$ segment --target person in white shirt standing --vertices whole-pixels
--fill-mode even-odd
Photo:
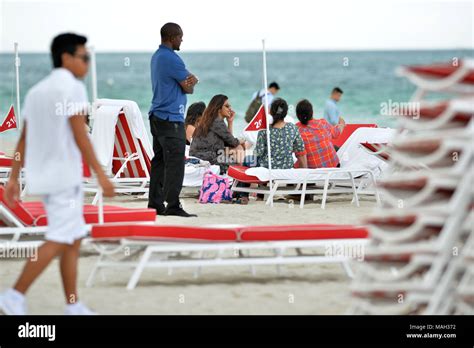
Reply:
[[[87,40],[84,36],[68,33],[54,37],[51,48],[54,69],[49,75],[31,88],[25,99],[23,110],[24,123],[9,181],[6,185],[4,196],[7,205],[14,206],[19,197],[18,179],[21,166],[24,165],[28,194],[41,195],[48,218],[48,227],[45,237],[46,241],[38,250],[37,259],[28,261],[13,288],[0,295],[0,310],[7,314],[19,315],[26,314],[26,301],[24,295],[31,285],[55,257],[60,256],[60,270],[67,304],[65,314],[95,314],[77,299],[77,267],[81,239],[87,234],[83,214],[82,157],[95,172],[105,197],[114,196],[114,188],[99,165],[86,132],[85,121],[89,109],[86,89],[81,79],[87,75],[89,58],[85,46]]]
[[[254,92],[252,96],[252,100],[246,112],[245,116],[245,120],[248,124],[255,115],[259,109],[262,104],[264,106],[266,95],[268,99],[268,105],[270,107],[276,95],[280,90],[280,86],[276,82],[272,82],[268,85],[268,89],[264,89]]]
[[[330,124],[334,126],[339,124],[339,121],[341,113],[337,105],[337,104],[340,100],[342,96],[343,92],[339,87],[334,87],[331,93],[330,99],[327,100],[325,105],[324,112],[324,119]]]

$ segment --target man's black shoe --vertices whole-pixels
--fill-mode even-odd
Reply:
[[[197,217],[197,215],[195,214],[190,214],[185,211],[181,208],[175,208],[173,209],[166,209],[163,215],[170,216],[190,217]]]
[[[149,209],[153,209],[155,210],[157,215],[165,215],[166,208],[163,206],[159,208],[154,207],[152,206],[148,206]]]

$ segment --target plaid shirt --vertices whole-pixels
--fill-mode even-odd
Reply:
[[[311,119],[306,126],[298,122],[297,126],[304,142],[307,155],[308,168],[336,167],[339,163],[339,159],[331,140],[338,137],[341,133],[339,127],[330,125],[325,119]]]

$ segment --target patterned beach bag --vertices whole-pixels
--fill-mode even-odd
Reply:
[[[204,175],[199,198],[199,203],[213,203],[217,204],[224,200],[227,201],[232,201],[232,193],[230,189],[229,181],[228,179],[215,174],[211,171],[207,171]]]

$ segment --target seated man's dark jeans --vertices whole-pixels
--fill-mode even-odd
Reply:
[[[153,143],[154,157],[151,162],[151,172],[148,207],[156,209],[158,213],[163,213],[165,209],[164,202],[167,202],[167,210],[180,209],[179,197],[181,190],[184,177],[185,165],[185,135],[184,124],[181,122],[173,122],[161,119],[150,114],[150,126],[153,137]]]

